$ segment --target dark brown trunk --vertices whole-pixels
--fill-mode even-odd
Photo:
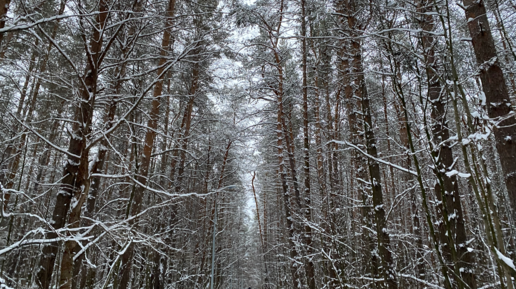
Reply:
[[[327,145],[323,145],[323,115],[321,111],[322,106],[321,95],[321,91],[327,91],[329,82],[327,69],[328,67],[329,59],[327,56],[327,48],[325,45],[317,50],[311,41],[311,49],[316,57],[318,65],[315,72],[314,79],[314,94],[315,102],[314,106],[315,128],[315,138],[317,158],[316,164],[317,170],[317,182],[319,187],[321,204],[320,208],[323,220],[322,225],[324,232],[321,236],[321,242],[326,246],[335,247],[335,243],[331,236],[333,235],[331,232],[332,225],[330,224],[331,220],[327,220],[330,213],[329,200],[329,195],[327,187],[327,175],[325,167],[325,155],[324,148]],[[337,271],[333,261],[329,260],[323,264],[325,273],[329,278],[329,284],[331,288],[338,286],[337,279]],[[311,29],[311,36],[316,36]],[[325,62],[322,64],[318,63]]]
[[[294,155],[293,133],[292,132],[291,117],[286,116],[283,110],[283,120],[282,118],[283,123],[282,123],[284,135],[285,145],[287,148],[287,154],[291,177],[293,186],[296,205],[296,209],[301,211],[302,207],[301,196],[299,188],[299,184],[297,176],[296,161]],[[288,127],[286,122],[285,117],[289,117]]]
[[[84,213],[87,218],[83,219],[83,225],[90,226],[93,224],[90,220],[94,214],[101,182],[102,178],[99,176],[92,176],[88,195],[86,199],[86,210]],[[98,154],[91,170],[92,175],[103,173],[108,153],[107,147],[109,146],[109,142],[105,139],[103,139],[99,148]],[[116,111],[117,103],[115,100],[111,100],[110,104],[104,117],[104,121],[106,125],[106,129],[109,129],[112,125]],[[84,251],[74,262],[73,272],[72,285],[75,288],[78,283],[77,280],[84,257]],[[75,246],[73,253],[74,257],[79,251],[80,247]],[[82,269],[86,272],[94,268]]]
[[[88,196],[91,178],[90,179],[88,164],[88,156],[89,152],[86,146],[86,140],[91,130],[98,74],[100,63],[100,55],[102,51],[103,41],[103,37],[101,31],[105,25],[107,17],[108,3],[104,0],[99,3],[99,13],[96,20],[97,25],[94,30],[92,38],[90,42],[91,59],[86,70],[87,75],[84,80],[87,87],[81,91],[82,100],[81,107],[86,100],[87,111],[85,115],[82,111],[84,118],[79,121],[86,123],[81,132],[81,138],[82,138],[79,168],[76,180],[76,186],[74,193],[75,205],[71,208],[68,219],[69,227],[72,229],[78,228],[80,224],[81,209]],[[73,261],[74,249],[78,243],[74,240],[66,240],[61,262],[60,279],[59,283],[60,289],[71,289],[73,276]],[[71,206],[68,202],[67,207]]]
[[[493,127],[496,145],[512,209],[516,212],[516,118],[514,117],[507,87],[499,61],[497,57],[497,53],[487,16],[486,8],[483,1],[463,0],[464,5],[466,8],[466,17],[477,62],[480,69],[480,77],[485,98],[485,103],[489,117],[496,121],[497,124]]]
[[[384,285],[390,289],[398,288],[392,255],[390,249],[390,237],[387,228],[383,198],[381,174],[378,162],[368,157],[367,161],[372,197],[372,212],[374,216],[374,224],[373,228],[376,232],[378,253],[381,265],[379,269],[380,273],[384,279]],[[360,26],[354,17],[347,17],[348,25],[351,35],[355,37],[352,40],[351,46],[353,54],[353,71],[355,74],[355,84],[357,89],[352,93],[360,98],[361,103],[363,122],[363,128],[367,153],[374,158],[378,158],[376,138],[373,127],[369,96],[367,91],[364,72],[362,64],[362,54],[359,36]],[[356,11],[355,1],[347,1],[343,9],[349,13]]]
[[[58,193],[52,219],[53,230],[49,231],[46,235],[46,239],[54,239],[58,237],[56,230],[63,228],[66,222],[67,217],[72,197],[83,200],[89,186],[88,161],[88,151],[86,148],[86,139],[90,133],[94,107],[99,60],[102,47],[102,37],[99,30],[104,26],[107,15],[105,12],[108,8],[106,2],[102,1],[99,5],[99,13],[97,17],[97,26],[94,32],[90,44],[91,57],[86,69],[86,76],[82,79],[84,84],[81,88],[80,94],[81,98],[80,104],[76,110],[68,151],[68,160],[64,170],[62,184]],[[43,255],[40,261],[40,269],[37,275],[38,285],[42,288],[49,289],[53,269],[58,249],[58,244],[54,242],[46,245],[43,249]],[[61,270],[66,270],[71,272],[72,268],[71,255],[71,250],[76,241],[67,241],[68,246],[65,250]],[[68,281],[60,285],[72,283]]]
[[[278,140],[277,139],[278,151],[279,175],[281,184],[283,199],[285,214],[286,225],[288,233],[289,255],[292,263],[290,267],[292,276],[293,288],[299,288],[300,278],[297,269],[293,262],[298,259],[298,255],[297,250],[294,243],[295,231],[294,224],[292,220],[292,203],[290,198],[290,194],[287,182],[287,178],[286,169],[284,166],[284,160],[283,153],[284,147],[283,142],[282,123],[281,125],[283,115],[281,114],[282,110],[278,108],[277,130],[277,134]],[[278,100],[278,104],[281,105],[279,102],[281,100]]]
[[[445,227],[446,220],[443,219],[443,209],[453,217],[449,218],[449,225],[455,240],[458,265],[461,276],[465,283],[472,289],[476,288],[476,283],[472,268],[473,261],[473,257],[472,253],[468,251],[466,245],[467,239],[464,222],[461,201],[456,176],[448,176],[447,172],[451,171],[454,162],[452,150],[448,141],[449,137],[449,128],[447,127],[446,112],[447,99],[445,94],[440,94],[443,90],[437,74],[436,73],[439,69],[435,56],[435,40],[433,36],[434,28],[433,16],[426,13],[428,5],[424,2],[419,4],[419,10],[425,15],[420,19],[420,24],[423,29],[422,46],[425,52],[425,57],[428,86],[428,97],[432,104],[432,108],[431,117],[434,123],[432,127],[432,134],[435,139],[435,145],[443,144],[433,149],[432,153],[435,161],[435,167],[434,172],[440,181],[436,182],[435,187],[435,192],[439,201],[443,203],[437,209],[440,220],[438,229],[443,250],[443,256],[451,263],[455,262],[451,259],[450,244],[447,231]]]
[[[363,73],[361,70],[361,47],[358,39],[345,40],[341,42],[342,47],[339,53],[340,62],[339,64],[341,83],[341,87],[338,91],[344,93],[345,103],[351,143],[356,146],[362,146],[365,140],[362,132],[364,119],[363,118],[361,98],[362,89],[359,76]],[[362,238],[358,241],[364,244],[360,249],[361,258],[363,259],[363,267],[367,274],[377,277],[379,264],[375,254],[370,253],[374,251],[375,243],[371,234],[373,220],[372,201],[371,194],[363,180],[368,180],[367,159],[357,152],[352,150],[351,155],[352,172],[351,181],[351,197],[362,200],[360,211],[362,222]],[[340,20],[341,27],[347,35],[356,37],[358,25],[355,17],[342,17]],[[354,2],[350,1],[341,1],[338,5],[338,13],[345,15],[354,13]]]
[[[0,29],[4,28],[5,27],[5,23],[7,16],[7,14],[11,0],[0,0]],[[4,36],[4,33],[0,33],[0,44],[1,46],[2,42]]]
[[[229,159],[229,152],[233,141],[229,141],[224,154],[221,170],[218,181],[217,188],[213,202],[210,219],[213,223],[220,219],[219,215],[223,215],[223,208],[220,208],[221,212],[219,213],[216,212],[218,206],[217,204],[219,196],[222,190],[225,174],[225,170]],[[218,288],[221,281],[221,274],[217,274],[219,273],[221,264],[217,259],[214,271],[216,276],[214,283],[214,288]],[[216,257],[222,249],[222,246],[219,244],[216,251]],[[224,227],[223,222],[223,218],[218,221],[218,225],[222,228]],[[215,227],[212,227],[211,233],[212,237],[213,235],[218,233],[212,229]],[[222,203],[226,203],[225,202],[223,197]],[[217,218],[217,220],[214,219]],[[208,248],[208,246],[205,247]]]
[[[316,89],[315,94],[315,103],[314,107],[315,121],[315,138],[317,150],[317,170],[318,182],[320,189],[321,200],[324,200],[327,196],[326,175],[324,167],[324,160],[322,138],[322,122],[320,108],[321,105],[319,91],[317,88],[319,84],[316,77],[315,85]],[[328,211],[323,208],[321,208],[323,212],[323,215],[326,219]]]
[[[378,162],[368,158],[368,164],[372,191],[374,218],[378,244],[378,249],[382,265],[381,271],[386,284],[387,288],[391,289],[398,288],[394,266],[390,249],[390,238],[387,229],[383,199],[380,170]],[[365,81],[362,68],[359,72],[361,81],[361,89],[362,103],[364,118],[364,127],[366,142],[367,153],[376,159],[378,157],[376,145],[376,140],[374,132],[369,102],[369,97],[365,85]]]
[[[295,201],[298,206],[300,203],[299,191],[297,187],[297,183],[294,159],[291,150],[290,136],[289,131],[286,125],[283,94],[284,94],[283,85],[284,79],[282,61],[282,57],[279,53],[279,37],[278,37],[283,20],[284,1],[281,0],[279,4],[279,17],[277,27],[272,27],[268,24],[266,25],[268,29],[269,40],[271,47],[271,51],[275,60],[274,67],[277,72],[277,81],[275,86],[269,84],[269,86],[274,92],[276,96],[277,114],[277,127],[276,127],[278,155],[278,162],[279,166],[278,170],[279,178],[281,185],[283,198],[286,227],[288,234],[288,244],[287,249],[289,252],[291,267],[292,283],[294,288],[299,288],[302,283],[297,268],[294,264],[300,258],[294,240],[296,234],[296,230],[293,220],[293,204],[290,196],[291,192],[288,186],[288,182],[287,177],[288,173],[284,161],[284,154],[287,154],[290,168],[292,174],[295,191]]]

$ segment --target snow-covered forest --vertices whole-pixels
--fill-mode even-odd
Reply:
[[[29,288],[54,289],[277,288],[372,288],[515,289],[516,277],[516,0],[0,0],[0,289]]]

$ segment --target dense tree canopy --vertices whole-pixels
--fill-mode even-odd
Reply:
[[[516,3],[512,0],[391,0],[245,0],[225,1],[202,0],[0,0],[0,288],[115,288],[446,288],[514,288],[516,281],[516,23]]]

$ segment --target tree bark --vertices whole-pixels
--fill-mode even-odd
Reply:
[[[58,193],[55,207],[52,218],[52,225],[53,229],[46,234],[46,239],[53,239],[58,237],[56,230],[63,228],[65,224],[72,198],[76,198],[79,202],[84,201],[85,196],[89,187],[88,156],[88,151],[86,148],[86,139],[91,131],[91,127],[95,98],[100,55],[102,48],[102,37],[100,30],[104,27],[107,16],[107,12],[108,7],[106,1],[102,0],[99,5],[99,13],[96,20],[98,22],[89,45],[91,53],[86,70],[86,75],[82,78],[83,84],[80,91],[81,100],[79,105],[76,110],[68,151],[68,160],[64,170],[62,184]],[[58,246],[56,242],[47,244],[43,249],[43,256],[40,262],[40,269],[37,275],[39,286],[44,289],[49,289],[53,269],[58,249]],[[66,242],[62,265],[62,271],[70,272],[70,276],[72,270],[71,253],[71,248],[75,245],[75,241],[70,240]],[[71,282],[66,282],[59,285],[66,287],[65,283],[71,285]],[[72,219],[78,218],[76,210]],[[64,277],[68,278],[66,272]]]
[[[282,130],[281,118],[283,117],[282,110],[278,107],[277,132],[278,159],[279,167],[279,176],[281,183],[286,223],[288,233],[289,255],[291,259],[291,267],[292,280],[293,288],[299,288],[300,282],[300,277],[297,271],[297,266],[294,266],[295,262],[298,258],[298,253],[294,242],[295,232],[294,224],[292,220],[292,204],[289,190],[287,180],[286,168],[284,166],[284,159],[283,152],[284,148]]]
[[[157,73],[159,80],[155,85],[153,91],[153,97],[150,117],[147,123],[148,128],[145,135],[143,153],[141,157],[139,171],[136,180],[141,184],[135,185],[133,201],[129,204],[130,208],[130,215],[134,216],[140,213],[143,199],[143,195],[147,182],[151,160],[151,156],[154,144],[159,116],[160,97],[163,90],[163,83],[166,73],[164,70],[164,66],[167,61],[167,56],[170,44],[171,38],[170,28],[173,23],[173,18],[175,11],[175,0],[169,0],[166,14],[167,18],[161,46],[160,58]],[[122,266],[120,288],[127,288],[131,277],[132,262],[134,251],[134,243],[126,251],[122,259]],[[129,224],[132,225],[137,221],[134,218]]]
[[[390,237],[387,228],[383,199],[380,170],[378,162],[368,158],[368,164],[372,191],[375,226],[377,237],[379,254],[381,258],[382,266],[381,271],[387,288],[392,289],[398,288],[394,266],[390,249]],[[363,74],[363,70],[360,70],[362,107],[364,116],[364,127],[366,142],[367,153],[376,159],[378,157],[376,145],[376,140],[374,132],[369,102],[369,97],[366,90],[365,81]]]
[[[0,0],[0,29],[4,28],[7,16],[7,14],[11,0]],[[4,36],[4,33],[0,33],[0,44],[1,46],[2,42]]]
[[[432,110],[431,117],[434,123],[432,127],[432,133],[438,146],[432,152],[435,162],[435,167],[434,172],[441,181],[436,182],[435,187],[435,192],[439,199],[443,204],[439,210],[446,210],[455,217],[449,218],[449,225],[455,240],[457,254],[461,275],[465,283],[472,288],[476,288],[476,282],[471,268],[472,262],[472,253],[468,252],[466,245],[467,238],[465,229],[460,196],[456,176],[448,176],[447,172],[451,171],[454,161],[451,147],[447,141],[450,137],[446,117],[446,95],[441,93],[443,89],[438,77],[437,72],[439,69],[435,55],[435,40],[433,36],[434,29],[433,16],[425,13],[428,9],[426,4],[422,1],[419,5],[418,11],[423,12],[420,21],[420,25],[424,31],[421,39],[423,48],[427,75],[428,89],[428,97],[432,105]],[[447,258],[450,263],[454,262],[451,257],[447,230],[444,228],[445,220],[441,211],[440,218],[441,218],[439,227],[441,243],[449,247],[443,250],[443,256]]]
[[[82,99],[92,103],[88,109],[89,111],[87,122],[88,124],[86,132],[83,135],[83,139],[81,157],[81,165],[84,167],[78,172],[82,173],[77,178],[79,186],[76,189],[74,198],[76,199],[75,205],[71,209],[68,219],[69,227],[72,229],[78,228],[80,224],[81,209],[83,204],[87,200],[91,183],[90,173],[88,166],[88,156],[89,152],[86,148],[86,139],[91,130],[91,123],[92,121],[98,74],[100,63],[100,55],[102,51],[103,37],[100,31],[105,27],[107,16],[108,4],[106,0],[101,0],[99,4],[99,13],[96,20],[97,24],[94,30],[90,44],[91,48],[91,61],[86,71],[87,75],[85,81],[89,88],[82,91]],[[73,267],[73,261],[74,249],[78,243],[74,240],[66,240],[61,263],[60,280],[60,289],[72,289]]]
[[[303,94],[303,135],[304,157],[304,188],[305,186],[304,195],[304,216],[305,220],[304,229],[305,237],[304,239],[308,257],[307,263],[305,268],[306,276],[308,284],[308,288],[312,289],[316,289],[314,262],[313,264],[312,231],[309,222],[312,222],[311,193],[310,166],[310,156],[309,133],[308,108],[308,98],[307,75],[307,52],[306,35],[307,37],[306,28],[306,0],[301,0],[302,18],[301,30],[302,42],[302,86]]]
[[[472,41],[473,48],[480,71],[480,77],[485,98],[485,103],[489,117],[496,123],[493,127],[493,131],[506,186],[512,209],[516,211],[516,120],[510,100],[508,91],[503,72],[500,66],[494,41],[490,28],[486,12],[486,8],[483,1],[463,0],[464,5],[466,8],[466,17]]]

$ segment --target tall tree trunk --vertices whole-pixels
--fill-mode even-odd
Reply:
[[[163,90],[163,83],[166,73],[164,70],[171,39],[170,29],[173,23],[173,18],[175,11],[175,0],[170,0],[167,7],[165,28],[162,40],[160,56],[157,73],[159,80],[155,85],[153,91],[153,97],[150,115],[147,125],[148,128],[145,135],[143,153],[141,157],[139,171],[136,179],[140,184],[136,185],[133,198],[130,204],[130,215],[134,216],[140,213],[143,196],[147,182],[151,160],[151,156],[154,144],[159,116],[160,97]],[[120,288],[127,288],[131,278],[132,261],[134,252],[134,243],[124,253],[122,260],[122,266]],[[133,225],[136,221],[134,218],[130,223]]]
[[[100,55],[102,51],[103,38],[102,31],[105,26],[107,17],[108,4],[106,0],[101,0],[99,4],[99,13],[96,20],[97,24],[94,30],[92,39],[90,43],[91,48],[92,58],[90,66],[86,70],[87,74],[85,82],[89,86],[87,90],[82,90],[82,99],[91,101],[91,105],[88,123],[88,127],[91,127],[91,123],[93,115],[94,99],[90,95],[95,95],[96,91],[97,81],[100,63]],[[73,229],[80,227],[80,219],[82,206],[88,198],[91,183],[91,179],[88,164],[88,150],[84,147],[81,156],[85,154],[86,158],[80,159],[85,162],[82,174],[78,176],[80,186],[74,197],[76,201],[70,211],[68,219],[69,227]],[[60,281],[59,280],[60,289],[72,289],[73,267],[73,258],[77,241],[68,239],[65,243],[61,262]],[[83,146],[86,145],[86,133],[83,139]],[[88,78],[90,74],[95,76],[90,81]],[[103,154],[101,149],[98,154]],[[87,132],[88,133],[92,130],[89,128]]]
[[[184,175],[185,164],[186,158],[186,152],[188,148],[192,117],[193,108],[195,97],[197,91],[199,78],[199,68],[197,62],[194,66],[192,73],[192,81],[190,89],[190,98],[187,105],[185,112],[184,121],[184,130],[180,139],[181,149],[179,153],[179,163],[176,181],[175,185],[175,189],[176,193],[180,192],[182,188],[182,182]]]
[[[284,162],[284,154],[287,154],[288,162],[292,176],[295,198],[295,202],[298,208],[300,208],[300,198],[295,167],[295,162],[293,154],[290,134],[285,121],[284,96],[284,81],[283,60],[279,50],[279,36],[283,21],[285,2],[281,0],[279,6],[277,26],[273,27],[268,23],[264,21],[265,26],[268,30],[264,32],[268,34],[268,39],[274,59],[274,64],[271,64],[277,72],[277,80],[274,85],[268,84],[269,88],[273,91],[276,97],[277,113],[277,130],[278,168],[279,179],[281,184],[283,198],[286,227],[288,234],[288,248],[291,265],[290,267],[291,271],[293,287],[298,289],[302,283],[296,264],[300,257],[294,241],[296,237],[296,229],[293,219],[295,215],[287,178],[288,170]]]
[[[398,288],[392,255],[390,248],[390,237],[387,228],[383,198],[382,184],[380,169],[378,162],[374,159],[368,158],[367,163],[372,194],[372,200],[374,220],[374,224],[373,228],[376,232],[378,254],[381,262],[380,273],[383,278],[384,287],[391,289]],[[362,59],[362,49],[359,37],[361,32],[360,28],[362,23],[357,23],[355,17],[347,16],[348,27],[353,38],[351,40],[351,50],[353,54],[353,62],[352,67],[355,74],[355,84],[356,90],[351,94],[360,98],[362,111],[363,123],[363,128],[367,153],[374,158],[378,158],[376,138],[373,127],[369,96],[367,91]],[[357,13],[357,3],[353,0],[341,2],[343,11],[348,12],[345,14],[352,14]]]
[[[97,82],[100,55],[102,48],[102,38],[101,31],[104,27],[107,16],[107,11],[108,7],[106,1],[102,0],[99,5],[99,14],[97,15],[96,24],[89,46],[90,53],[86,70],[86,75],[82,80],[83,84],[80,91],[81,100],[74,115],[74,122],[72,126],[72,136],[70,140],[68,151],[68,160],[64,170],[62,184],[58,193],[55,207],[52,218],[52,223],[53,229],[46,234],[46,239],[54,239],[58,237],[56,230],[63,228],[66,222],[72,198],[76,198],[78,202],[84,202],[89,186],[88,157],[88,151],[86,148],[86,139],[91,131],[91,127]],[[58,249],[58,244],[55,242],[47,244],[43,249],[43,256],[40,262],[40,269],[37,275],[39,286],[44,289],[49,289],[53,269]],[[70,240],[65,242],[65,249],[62,264],[62,271],[72,272],[72,249],[75,244],[75,241]],[[78,218],[77,214],[80,213],[80,206],[77,213],[77,208],[73,213],[73,219]],[[71,282],[66,281],[65,283],[71,285]],[[65,288],[67,285],[61,283]]]
[[[416,271],[419,278],[424,279],[425,268],[424,267],[423,255],[424,249],[422,239],[420,222],[418,209],[416,192],[415,188],[410,188],[414,179],[412,175],[405,173],[402,177],[403,183],[408,186],[410,197],[409,201],[412,212],[412,225],[409,225],[409,232],[413,234],[416,241],[415,251],[416,249]],[[405,118],[405,114],[397,108],[400,106],[395,104],[397,114],[399,121],[399,131],[402,148],[404,149],[401,158],[400,164],[402,167],[410,169],[411,165],[410,150],[410,145],[408,139],[408,135],[407,126],[404,124],[409,120]],[[398,70],[397,77],[398,80],[394,80],[395,84],[399,86],[401,79],[401,71],[398,64],[396,69]],[[400,189],[405,189],[401,183]],[[403,214],[402,218],[405,216],[411,214]],[[409,220],[407,223],[410,224]]]
[[[86,208],[85,215],[87,218],[83,220],[83,225],[90,226],[92,225],[91,219],[95,211],[96,204],[102,178],[99,176],[91,176],[91,183],[88,195],[86,198]],[[107,158],[109,142],[104,138],[100,143],[100,145],[96,159],[91,169],[91,175],[102,173],[105,166],[105,162]],[[112,127],[117,105],[116,100],[112,99],[107,109],[107,111],[104,117],[104,122],[106,125],[105,129],[108,129]],[[76,287],[78,277],[85,254],[84,251],[74,262],[73,268],[72,283],[73,287]],[[75,257],[80,247],[75,246],[73,250],[73,254]],[[87,276],[86,272],[91,271],[84,268],[82,278],[86,278]],[[90,272],[91,275],[94,272]]]
[[[383,198],[380,170],[378,162],[372,159],[368,159],[368,164],[372,191],[374,218],[378,244],[378,249],[382,265],[381,271],[387,288],[391,289],[398,288],[396,277],[396,273],[394,270],[394,264],[390,250],[390,237],[387,228]],[[370,106],[369,99],[366,88],[365,79],[362,68],[358,71],[361,84],[361,95],[364,120],[364,128],[366,143],[367,153],[374,158],[378,157],[376,145],[376,140],[374,132]]]
[[[222,188],[224,180],[226,167],[228,162],[229,152],[233,141],[229,141],[226,147],[223,159],[221,170],[218,181],[217,188],[215,192],[215,196],[212,207],[211,216],[212,223],[216,223],[217,225],[212,228],[211,233],[213,237],[213,242],[215,242],[216,235],[217,233],[216,226],[224,227],[222,224],[222,218],[219,224],[217,224],[218,219],[219,218],[217,210],[218,208],[218,198]],[[218,258],[216,262],[212,262],[212,267],[214,264],[217,268],[211,268],[212,272],[216,275],[216,279],[209,282],[214,281],[214,288],[219,288],[219,284],[221,283],[221,274],[217,274],[220,270],[221,263]],[[212,261],[222,249],[222,244],[219,244],[214,256],[212,256]],[[220,208],[221,212],[220,215],[223,215],[223,208]],[[222,201],[224,204],[224,197]]]
[[[357,146],[361,146],[364,142],[364,138],[363,129],[364,119],[362,103],[360,97],[362,97],[360,74],[364,73],[361,70],[361,47],[356,33],[359,28],[359,24],[354,16],[348,17],[341,17],[340,22],[343,31],[352,38],[341,43],[342,47],[339,53],[340,63],[339,65],[341,81],[341,87],[337,93],[344,92],[347,114],[347,118],[351,143]],[[363,269],[367,274],[377,277],[379,264],[375,253],[374,255],[375,242],[370,232],[372,230],[373,216],[370,191],[364,181],[368,179],[367,161],[365,157],[353,150],[351,154],[352,171],[351,182],[350,182],[352,198],[361,199],[362,202],[360,210],[362,229],[362,238],[358,241],[364,244],[360,249],[361,257],[363,261]],[[355,13],[355,4],[353,1],[346,0],[338,2],[337,12],[342,15],[350,15]]]
[[[435,162],[435,167],[434,172],[441,181],[436,182],[435,187],[435,191],[438,198],[444,204],[439,210],[446,210],[455,217],[449,219],[450,226],[454,233],[452,238],[455,238],[456,249],[462,279],[472,289],[476,288],[476,282],[471,267],[473,260],[472,253],[467,250],[466,244],[467,240],[462,210],[462,206],[456,176],[447,174],[452,168],[454,161],[451,147],[449,141],[449,128],[447,127],[446,112],[446,94],[440,94],[443,90],[437,72],[439,69],[435,55],[435,40],[433,36],[434,28],[433,16],[427,13],[429,5],[422,0],[418,5],[418,10],[422,12],[420,24],[423,30],[423,34],[421,39],[424,52],[428,86],[428,96],[432,105],[432,111],[431,116],[434,123],[432,127],[432,133],[438,146],[432,152]],[[446,233],[443,227],[447,220],[441,219],[439,228],[442,243],[451,246]],[[452,262],[450,254],[446,254],[443,249],[443,256],[448,257],[448,261]],[[442,212],[440,217],[443,218]]]
[[[302,42],[302,68],[303,112],[303,126],[304,166],[304,172],[305,176],[304,183],[305,190],[304,191],[304,215],[305,221],[304,228],[305,237],[304,239],[308,256],[307,264],[305,270],[309,289],[316,289],[315,272],[313,260],[312,237],[312,231],[309,223],[312,222],[311,193],[310,166],[310,156],[309,133],[308,108],[308,98],[307,75],[307,52],[306,35],[307,37],[306,28],[306,0],[301,0],[302,18],[301,30]]]
[[[278,108],[277,131],[278,160],[279,166],[279,176],[281,184],[283,199],[285,215],[286,225],[288,233],[288,241],[289,249],[288,247],[289,254],[291,261],[290,267],[292,276],[293,288],[299,288],[300,282],[300,277],[297,271],[297,266],[293,266],[298,258],[296,246],[294,242],[295,232],[294,224],[292,220],[292,203],[288,186],[286,169],[284,166],[284,159],[283,152],[284,148],[281,119],[283,117],[282,113],[282,109]]]
[[[486,100],[487,111],[490,118],[497,122],[493,127],[496,146],[499,156],[506,186],[513,211],[516,211],[516,119],[511,104],[507,87],[502,70],[500,66],[494,41],[487,16],[485,6],[483,1],[463,0],[464,3],[468,27],[470,32],[475,55],[480,69],[480,77]]]

